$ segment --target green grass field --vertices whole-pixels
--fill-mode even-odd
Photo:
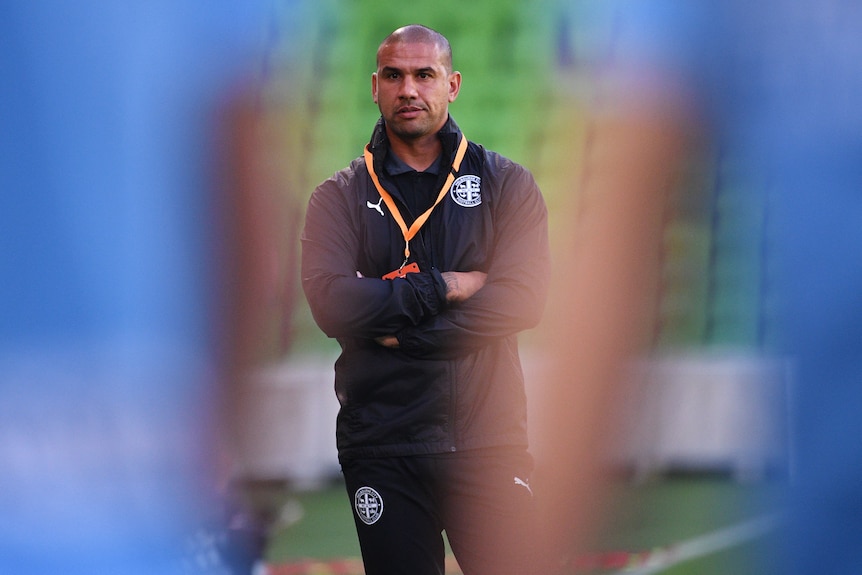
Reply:
[[[658,570],[646,564],[636,565],[637,553],[650,552],[654,560],[661,553],[672,554],[680,543],[774,513],[778,506],[779,486],[769,481],[742,484],[723,477],[705,475],[660,478],[637,484],[622,480],[613,493],[613,508],[596,549],[593,569],[586,560],[570,572],[607,573],[620,570],[633,573],[663,573],[669,575],[742,575],[768,573],[768,556],[762,547],[769,537],[759,537],[715,551],[701,550],[698,556]],[[295,518],[301,513],[301,517],[292,525],[275,530],[269,546],[267,560],[273,575],[291,574],[328,575],[339,572],[345,575],[361,574],[360,556],[348,499],[341,484],[335,483],[319,490],[292,494],[290,507]],[[631,563],[620,567],[620,558],[625,553]]]

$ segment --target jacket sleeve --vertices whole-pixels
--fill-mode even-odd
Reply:
[[[507,164],[487,171],[490,186],[499,186],[500,193],[496,198],[494,251],[491,260],[485,285],[468,300],[449,308],[417,325],[406,327],[396,334],[402,351],[415,357],[442,358],[454,357],[487,345],[490,340],[509,336],[538,325],[543,313],[550,281],[550,253],[548,236],[547,209],[541,193],[530,172],[521,166],[499,157],[495,160]]]
[[[315,321],[326,335],[333,338],[344,337],[372,338],[392,334],[408,326],[414,326],[440,312],[445,303],[445,283],[438,272],[413,273],[402,279],[390,280],[358,277],[361,240],[356,213],[352,208],[357,202],[351,181],[355,172],[351,167],[321,184],[313,193],[308,204],[301,241],[302,247],[301,279],[303,289]]]

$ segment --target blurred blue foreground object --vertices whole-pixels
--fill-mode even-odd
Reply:
[[[34,0],[0,5],[0,572],[22,575],[65,574],[158,575],[188,572],[182,560],[183,547],[211,504],[215,410],[221,373],[219,308],[223,295],[216,195],[217,114],[232,89],[248,73],[262,31],[262,1],[178,0],[127,2]]]

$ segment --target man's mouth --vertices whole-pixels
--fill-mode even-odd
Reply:
[[[414,118],[420,114],[424,110],[420,107],[414,106],[404,106],[396,109],[396,114],[401,117],[407,119]]]

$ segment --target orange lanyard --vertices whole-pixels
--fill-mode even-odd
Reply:
[[[467,138],[462,134],[458,149],[452,167],[446,181],[442,187],[434,204],[418,217],[409,228],[390,194],[381,185],[373,167],[373,157],[367,144],[365,148],[364,155],[368,172],[375,186],[402,232],[405,242],[405,259],[402,267],[406,264],[410,254],[409,242],[417,233],[427,220],[434,209],[443,199],[454,180],[454,175],[459,169],[467,148]]]

